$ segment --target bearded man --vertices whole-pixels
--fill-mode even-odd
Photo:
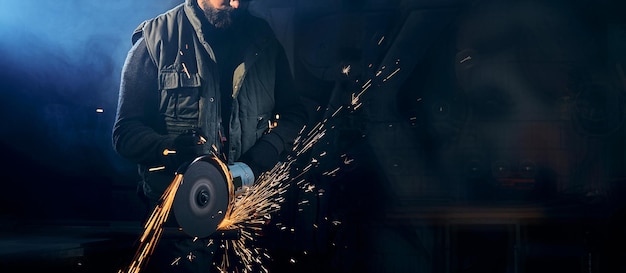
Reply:
[[[302,98],[295,86],[284,50],[267,23],[247,12],[248,0],[186,0],[185,2],[162,14],[141,23],[132,36],[133,45],[128,54],[122,71],[117,113],[112,133],[114,150],[122,157],[137,164],[141,180],[138,193],[148,202],[148,212],[152,211],[180,166],[200,156],[215,152],[229,163],[245,163],[256,177],[270,169],[290,151],[294,140],[311,115],[303,107]],[[212,264],[216,246],[208,243],[211,238],[168,238],[164,236],[150,259],[149,272],[211,272],[216,270]],[[277,115],[281,115],[277,126],[271,128]],[[168,155],[165,150],[177,152]],[[176,222],[169,219],[165,224]]]

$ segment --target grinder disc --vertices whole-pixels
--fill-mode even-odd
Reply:
[[[184,173],[182,183],[177,191],[173,204],[173,210],[175,218],[177,222],[185,233],[193,237],[207,237],[216,231],[219,224],[225,217],[229,203],[229,187],[224,173],[214,165],[211,158],[199,158],[190,164]]]

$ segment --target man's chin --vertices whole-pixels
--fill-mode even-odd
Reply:
[[[220,29],[228,29],[232,26],[232,22],[230,21],[220,21],[212,23],[215,28]]]
[[[236,10],[231,7],[225,7],[218,9],[212,9],[205,11],[205,15],[210,23],[214,26],[219,29],[226,29],[232,26],[234,17],[236,17]]]

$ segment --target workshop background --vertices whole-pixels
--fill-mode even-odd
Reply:
[[[626,218],[624,196],[626,192],[625,102],[626,82],[626,3],[618,0],[506,0],[494,1],[446,0],[253,0],[251,11],[269,21],[287,52],[299,87],[320,106],[318,121],[329,119],[328,134],[300,159],[320,161],[305,177],[317,187],[313,192],[290,188],[279,218],[289,229],[267,233],[273,239],[271,272],[569,272],[626,272]],[[0,127],[3,179],[0,194],[0,268],[10,268],[12,273],[45,270],[67,272],[117,272],[132,255],[141,227],[139,220],[145,209],[136,196],[137,177],[135,167],[112,151],[111,132],[122,65],[131,44],[130,34],[140,22],[166,11],[183,1],[109,1],[75,0],[53,1],[0,0],[0,113],[4,126]]]

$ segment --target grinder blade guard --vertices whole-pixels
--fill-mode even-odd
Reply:
[[[173,210],[176,221],[185,233],[191,236],[200,238],[207,237],[215,232],[219,225],[229,212],[234,193],[232,178],[226,166],[217,158],[213,156],[204,156],[198,158],[191,162],[184,172],[182,183],[179,188],[174,199],[173,206]]]
[[[216,231],[220,224],[231,211],[235,197],[243,193],[254,184],[255,178],[249,166],[241,162],[236,162],[227,166],[218,157],[208,155],[197,158],[188,165],[181,169],[183,176],[183,180],[177,191],[173,204],[174,215],[177,222],[184,232],[193,237],[203,238],[211,235]]]

